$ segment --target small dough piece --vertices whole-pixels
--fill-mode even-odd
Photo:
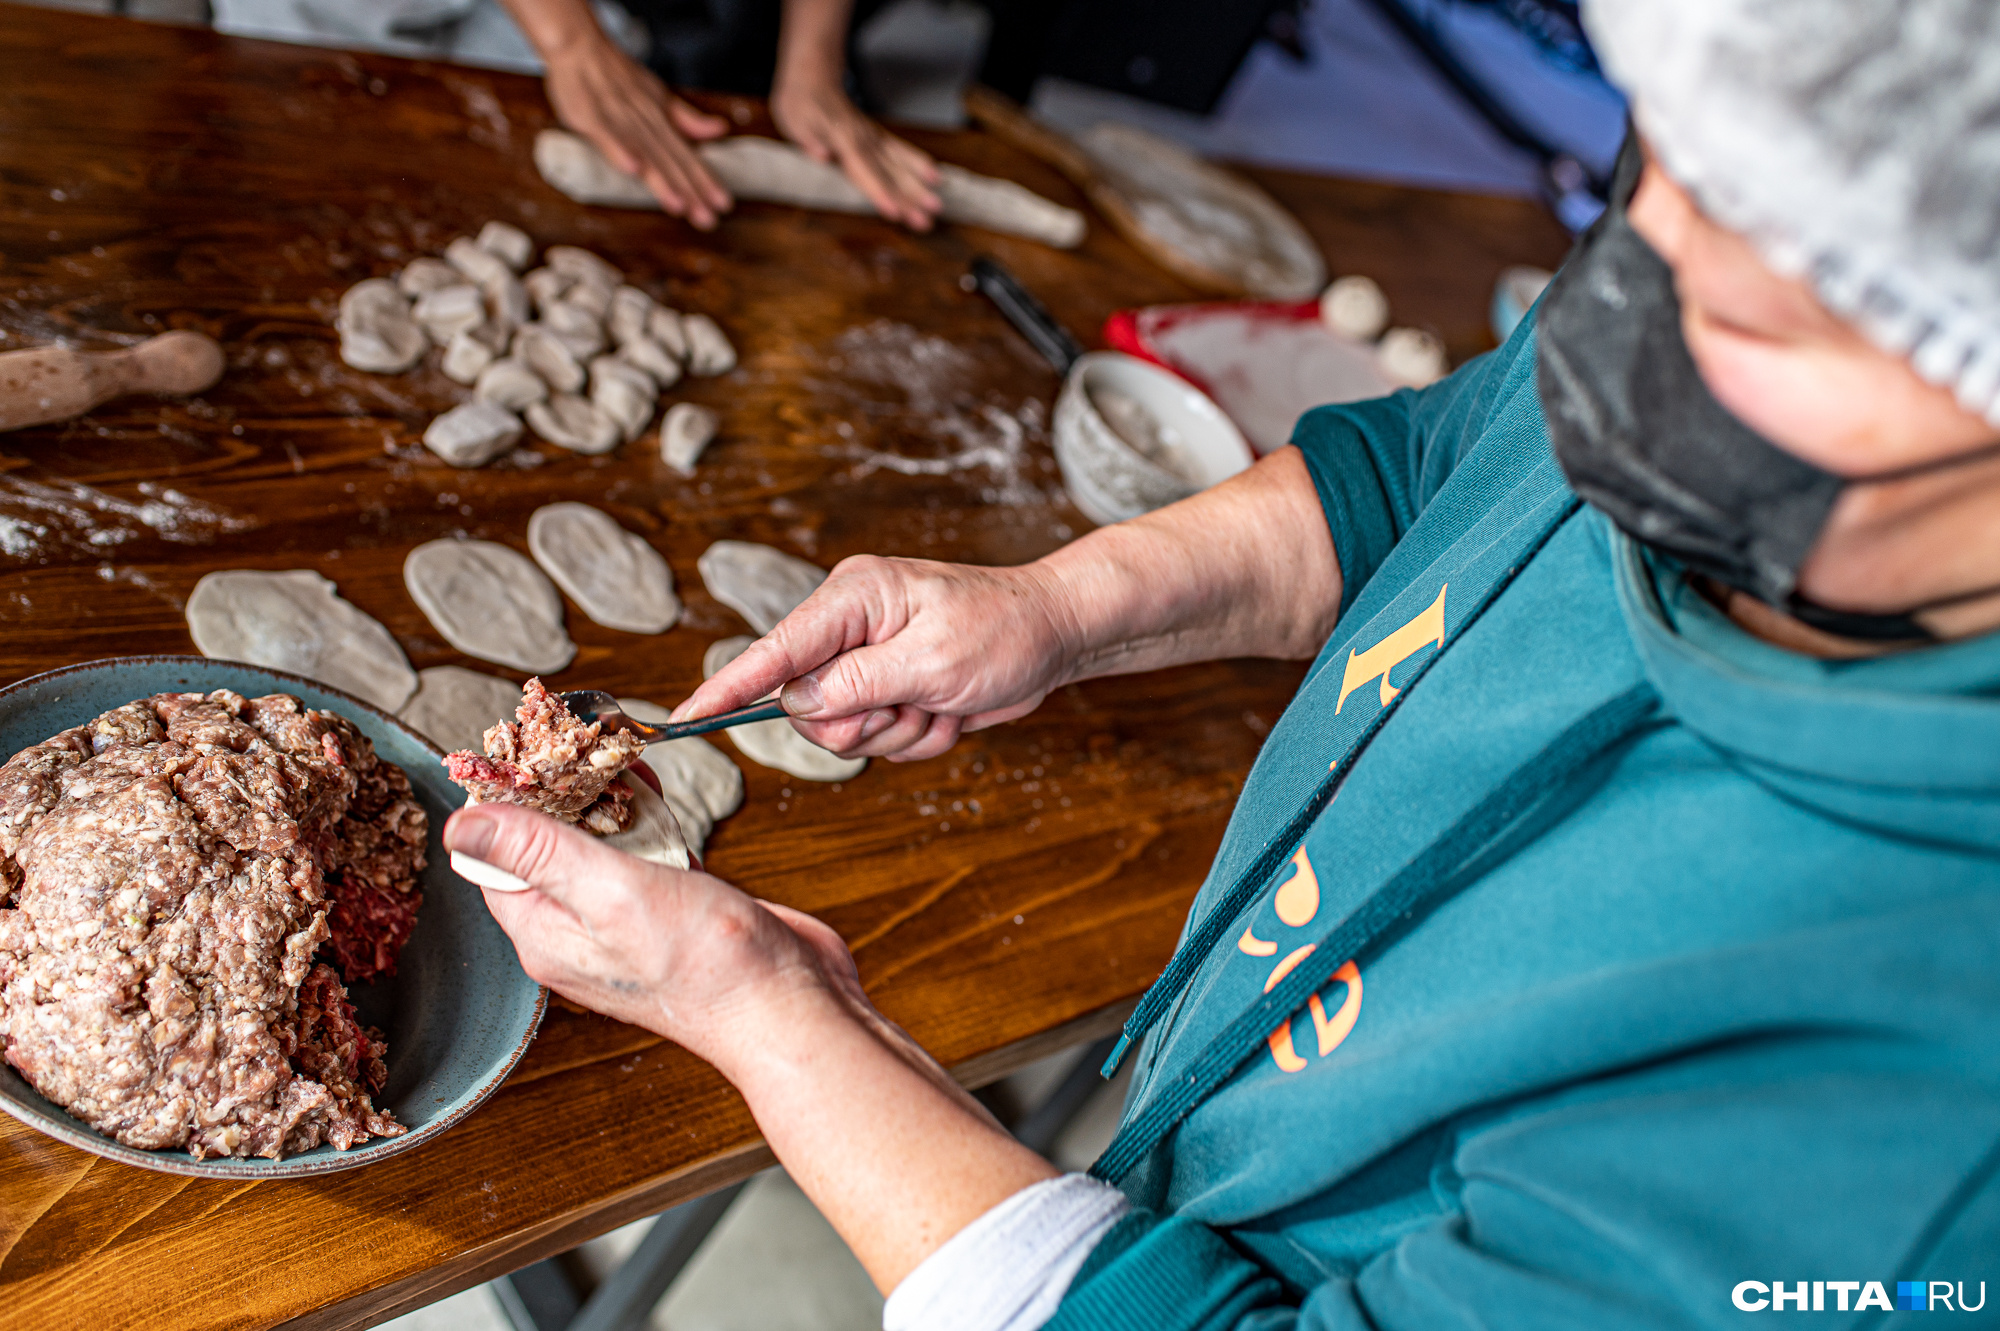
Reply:
[[[1442,378],[1448,372],[1448,360],[1442,343],[1432,334],[1415,328],[1399,327],[1388,330],[1377,346],[1378,360],[1384,372],[1398,383],[1420,389]]]
[[[464,274],[440,259],[426,256],[415,259],[400,272],[396,280],[399,290],[412,299],[446,287],[462,284],[465,280]]]
[[[437,631],[457,650],[478,658],[537,674],[559,671],[573,659],[577,650],[564,629],[562,600],[555,587],[530,559],[509,547],[489,541],[446,539],[419,544],[405,559],[404,578],[407,590]]]
[[[744,783],[740,769],[719,747],[699,736],[649,744],[640,757],[659,778],[666,803],[673,812],[694,854],[700,856],[715,824],[737,811],[743,803]],[[670,710],[643,699],[625,698],[618,701],[626,714],[642,722],[657,725],[669,723]]]
[[[671,387],[683,376],[682,362],[673,356],[659,343],[648,336],[640,335],[624,343],[617,354],[619,358],[646,373],[660,390]]]
[[[474,392],[477,399],[490,402],[511,411],[520,411],[547,398],[549,391],[546,382],[523,361],[512,356],[494,360],[479,374]]]
[[[458,383],[474,384],[495,358],[494,350],[471,329],[454,334],[447,343],[442,363],[443,372]]]
[[[375,373],[402,373],[418,363],[431,343],[422,326],[411,316],[410,302],[392,281],[377,278],[366,280],[349,289],[341,299],[335,326],[341,336],[340,353],[342,360],[353,368]]]
[[[564,501],[537,509],[527,524],[527,542],[535,560],[596,624],[640,635],[665,632],[678,620],[681,610],[667,562],[645,539],[622,528],[610,515],[588,504]]]
[[[499,220],[492,220],[483,225],[475,241],[480,247],[498,256],[515,273],[522,271],[533,257],[533,240],[519,228]]]
[[[454,334],[479,327],[486,319],[485,302],[478,287],[467,282],[427,293],[417,299],[412,312],[413,316],[423,327],[434,343],[445,344]]]
[[[185,611],[190,634],[204,657],[239,661],[294,672],[346,691],[390,712],[402,706],[416,690],[418,678],[397,642],[385,626],[339,596],[334,583],[310,570],[263,571],[225,570],[204,575],[191,593]]]
[[[808,598],[827,577],[827,573],[815,565],[767,545],[723,539],[712,544],[698,560],[698,570],[710,595],[742,616],[759,635],[767,634],[789,613]]]
[[[461,236],[450,242],[444,252],[444,259],[480,287],[513,273],[505,261],[470,238]]]
[[[663,419],[660,431],[662,460],[671,468],[682,475],[692,475],[698,458],[715,436],[719,423],[716,413],[707,407],[683,401],[670,408]]]
[[[621,347],[635,339],[646,335],[647,323],[657,304],[648,294],[630,285],[620,287],[613,293],[607,315],[607,328],[614,342]]]
[[[688,349],[687,361],[689,371],[698,376],[717,376],[733,370],[738,362],[736,350],[717,324],[705,314],[682,315],[681,321]]]
[[[1377,283],[1364,275],[1350,275],[1335,280],[1321,296],[1319,306],[1321,321],[1331,330],[1356,341],[1371,342],[1381,335],[1389,323],[1390,312],[1388,299]]]
[[[464,468],[480,467],[509,451],[520,439],[523,429],[520,419],[512,412],[490,401],[476,398],[453,408],[432,420],[424,435],[424,445],[449,464]]]
[[[867,758],[843,758],[817,746],[800,734],[788,719],[776,718],[732,727],[724,731],[739,751],[756,763],[807,780],[830,782],[850,780],[866,768]],[[712,677],[756,641],[747,635],[720,640],[708,647],[703,660],[704,678]]]
[[[482,290],[487,305],[489,322],[497,327],[500,335],[494,339],[497,346],[504,346],[513,329],[529,321],[532,314],[531,302],[527,290],[520,280],[509,272],[483,285]]]
[[[588,279],[578,281],[565,292],[562,300],[587,312],[601,325],[607,317],[613,296],[613,290]]]
[[[618,424],[623,440],[629,442],[637,437],[651,421],[658,403],[658,390],[651,376],[629,363],[614,356],[602,355],[591,361],[591,402]]]
[[[682,317],[677,311],[660,305],[652,311],[648,318],[647,331],[649,336],[679,361],[686,362],[689,356],[689,345]]]
[[[512,355],[538,374],[553,392],[574,394],[584,387],[587,377],[584,367],[563,339],[540,323],[530,323],[517,330],[512,346]]]
[[[622,771],[616,779],[630,790],[629,811],[631,822],[624,830],[602,836],[604,844],[641,859],[678,869],[688,869],[691,863],[689,842],[671,805],[646,782]]]
[[[567,297],[544,311],[541,324],[562,341],[579,361],[587,362],[606,348],[602,318]]]
[[[612,291],[624,282],[622,271],[590,251],[576,246],[556,245],[545,251],[544,261],[547,266],[575,281],[588,282]]]
[[[545,310],[561,298],[575,283],[573,278],[548,267],[542,267],[529,272],[522,281],[537,310]]]
[[[521,687],[506,679],[456,666],[440,666],[418,671],[418,689],[396,715],[445,751],[481,749],[484,732],[497,721],[510,717],[521,698]]]
[[[537,436],[549,442],[578,453],[590,455],[607,453],[615,449],[622,439],[618,423],[587,399],[571,393],[557,393],[546,401],[533,404],[526,409],[526,421]]]

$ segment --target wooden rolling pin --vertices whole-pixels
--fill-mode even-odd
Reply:
[[[178,330],[158,335],[127,349],[111,351],[90,351],[53,347],[0,353],[0,432],[75,418],[116,397],[136,393],[183,395],[201,392],[217,382],[224,368],[223,354],[216,341],[198,332]]]

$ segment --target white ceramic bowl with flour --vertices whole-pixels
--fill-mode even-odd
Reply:
[[[1092,352],[1076,360],[1055,406],[1052,443],[1070,496],[1080,510],[1099,526],[1126,520],[1191,495],[1250,467],[1254,457],[1241,432],[1206,395],[1167,370],[1120,352]]]

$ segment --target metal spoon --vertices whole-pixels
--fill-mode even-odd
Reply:
[[[784,717],[788,714],[776,698],[713,716],[667,725],[653,725],[639,721],[625,713],[614,696],[600,690],[581,690],[559,694],[560,700],[583,724],[598,723],[607,731],[625,731],[649,743],[663,742],[754,722]]]

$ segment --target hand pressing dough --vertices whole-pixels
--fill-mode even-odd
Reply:
[[[542,267],[529,272],[522,281],[537,310],[545,310],[563,296],[575,283],[574,279],[549,267]]]
[[[660,780],[665,801],[674,814],[694,854],[701,855],[716,823],[737,811],[743,803],[744,785],[741,771],[719,747],[696,735],[682,739],[648,745],[640,757]],[[626,715],[655,726],[668,723],[670,710],[642,699],[627,698],[618,700]]]
[[[511,450],[523,434],[522,423],[512,412],[492,402],[476,399],[459,405],[433,419],[422,438],[425,446],[448,463],[463,468],[480,467]]]
[[[418,545],[404,561],[404,580],[409,593],[447,643],[466,654],[535,674],[554,673],[574,659],[576,648],[564,630],[562,602],[556,588],[531,560],[509,547],[488,541],[441,539]]]
[[[475,388],[475,397],[511,411],[521,411],[536,403],[546,400],[549,392],[546,382],[523,361],[512,357],[506,357],[494,361],[479,374]]]
[[[806,599],[827,578],[827,573],[813,564],[766,545],[723,539],[712,544],[698,560],[698,570],[710,595],[742,616],[758,634],[768,634],[781,620]]]
[[[742,754],[759,764],[806,780],[833,782],[849,780],[866,768],[867,758],[841,758],[813,744],[794,728],[789,720],[780,718],[736,726],[724,731]],[[704,678],[711,677],[747,649],[756,640],[746,635],[713,642],[703,656]]]
[[[512,346],[512,355],[531,369],[556,393],[574,394],[584,387],[586,380],[585,368],[562,339],[542,324],[530,323],[517,330]]]
[[[558,245],[550,247],[545,253],[544,262],[551,268],[579,282],[587,282],[604,288],[608,291],[614,290],[623,283],[623,273],[600,256],[579,247]]]
[[[502,259],[510,270],[517,273],[524,269],[533,256],[533,241],[524,231],[505,222],[494,220],[484,224],[476,239],[477,245]]]
[[[441,366],[447,376],[460,383],[473,385],[495,359],[495,351],[471,329],[454,334],[447,343]]]
[[[478,287],[467,282],[429,292],[418,298],[412,310],[413,317],[421,324],[433,342],[440,344],[447,343],[454,334],[479,327],[486,319],[485,302]]]
[[[386,279],[368,279],[351,288],[342,296],[335,325],[341,337],[340,354],[343,361],[353,368],[375,373],[400,373],[414,366],[431,344],[423,328],[411,316],[410,303],[394,283]]]
[[[737,365],[737,354],[733,346],[712,319],[702,314],[682,315],[680,321],[686,338],[688,370],[698,376],[715,376],[727,373]]]
[[[309,569],[271,572],[228,570],[209,573],[197,583],[184,609],[190,633],[203,656],[245,662],[299,674],[344,690],[390,712],[402,706],[417,688],[418,677],[387,628],[336,594],[335,584]]]
[[[482,286],[513,274],[505,261],[470,238],[461,236],[450,242],[444,252],[444,260],[470,278],[475,285]]]
[[[608,453],[618,446],[621,436],[618,424],[589,400],[571,393],[557,393],[547,400],[528,406],[525,415],[529,427],[542,439],[575,452],[588,455]]]
[[[566,297],[543,312],[542,325],[562,341],[579,361],[586,362],[604,350],[606,345],[601,318]]]
[[[605,354],[591,361],[591,402],[618,425],[622,441],[629,442],[638,437],[652,420],[658,401],[658,391],[651,376],[627,362]]]
[[[438,666],[419,671],[416,692],[396,715],[446,752],[466,750],[482,752],[484,732],[499,720],[510,719],[521,700],[521,686],[506,679],[456,666]]]
[[[644,781],[621,772],[617,779],[631,791],[630,810],[633,820],[626,830],[601,837],[606,845],[641,859],[677,869],[688,869],[690,865],[689,844],[676,816],[669,804]]]
[[[663,419],[660,432],[662,458],[667,465],[682,475],[692,475],[698,458],[715,436],[719,422],[715,411],[697,404],[682,402],[670,408]]]
[[[618,357],[646,373],[659,389],[669,388],[679,381],[683,372],[681,361],[669,353],[666,348],[650,337],[641,335],[625,342],[617,353]]]
[[[613,293],[607,314],[607,328],[614,343],[622,347],[636,338],[646,336],[647,323],[657,304],[648,294],[634,287],[622,286]]]
[[[736,197],[824,210],[873,215],[875,208],[835,164],[815,162],[793,146],[754,136],[738,136],[699,145],[697,151],[716,178]],[[1087,228],[1083,217],[1009,181],[980,176],[949,164],[940,164],[939,192],[945,220],[1028,237],[1063,249],[1079,244]],[[640,181],[613,168],[591,144],[572,133],[551,129],[537,136],[534,153],[537,166],[546,181],[579,202],[642,209],[658,209],[658,202]]]
[[[396,280],[399,289],[407,296],[414,299],[432,291],[461,284],[465,281],[465,276],[443,260],[427,256],[415,259],[400,272]]]
[[[563,501],[537,509],[526,526],[529,549],[538,564],[596,624],[623,631],[648,635],[664,632],[678,620],[681,610],[668,564],[645,539],[622,528],[611,516],[590,505]]]

